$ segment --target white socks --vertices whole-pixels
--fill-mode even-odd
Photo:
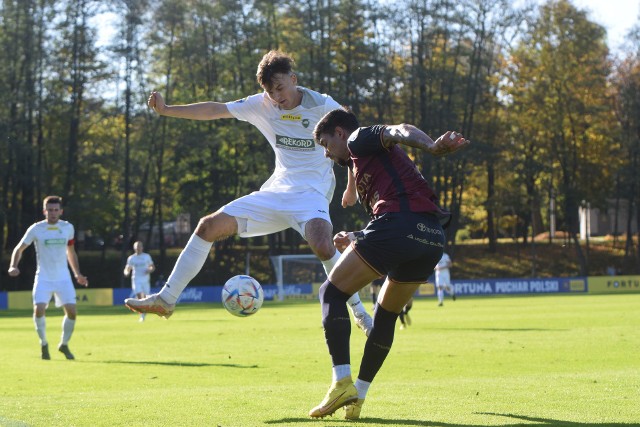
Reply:
[[[332,372],[332,380],[334,383],[346,377],[351,377],[351,368],[349,364],[346,364],[342,365],[338,365],[333,367]]]
[[[359,379],[358,378],[354,384],[358,392],[358,398],[364,400],[371,384],[370,382],[366,382]]]
[[[366,313],[366,310],[360,298],[358,293],[356,292],[347,300],[348,306],[354,314],[357,313]],[[330,260],[321,261],[323,265],[325,271],[328,276],[342,254],[336,250],[334,255]]]
[[[321,261],[323,265],[327,277],[337,262],[341,255],[341,254],[337,249],[333,257],[327,260]]]
[[[444,291],[442,288],[438,287],[437,292],[437,296],[439,304],[440,303],[442,303],[444,299]]]
[[[188,284],[198,273],[202,268],[208,256],[213,243],[206,241],[195,234],[194,233],[181,253],[166,283],[159,294],[164,301],[170,304],[175,304],[182,292]]]
[[[67,345],[70,339],[75,327],[76,320],[72,320],[70,319],[65,315],[63,318],[62,325],[62,329],[61,344],[63,345]]]
[[[34,313],[33,317],[36,331],[40,339],[40,342],[41,346],[47,345],[48,343],[46,337],[46,323],[45,316],[40,317],[36,317]]]

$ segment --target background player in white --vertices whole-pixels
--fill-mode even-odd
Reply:
[[[439,306],[443,306],[444,296],[444,292],[445,290],[451,294],[454,302],[456,298],[454,290],[450,280],[450,269],[452,265],[452,261],[447,253],[443,253],[442,257],[438,263],[435,268],[435,279],[437,291],[437,295]]]
[[[155,270],[155,266],[151,257],[148,253],[143,252],[144,247],[142,241],[136,241],[133,245],[134,253],[128,257],[124,272],[125,277],[129,277],[131,274],[131,282],[133,291],[136,297],[140,299],[144,298],[150,294],[150,274]],[[146,313],[140,313],[140,322],[144,321]]]
[[[55,295],[56,307],[63,307],[65,314],[62,324],[62,336],[58,350],[64,354],[67,359],[75,359],[69,349],[68,343],[74,330],[77,312],[76,307],[76,294],[67,264],[70,266],[78,283],[84,286],[88,286],[87,278],[81,274],[77,255],[74,246],[74,228],[72,224],[60,219],[63,212],[62,205],[62,198],[55,196],[47,196],[43,202],[43,213],[46,219],[31,225],[13,251],[8,272],[10,276],[15,277],[21,274],[18,265],[22,257],[23,252],[31,243],[35,243],[37,259],[37,269],[33,287],[34,321],[36,330],[40,339],[42,359],[49,360],[50,356],[46,334],[45,312],[52,295]]]
[[[160,292],[142,300],[128,298],[124,303],[134,311],[155,313],[168,319],[180,294],[202,267],[214,241],[237,235],[247,237],[271,234],[292,227],[305,238],[313,252],[321,261],[328,275],[340,256],[332,241],[333,232],[328,208],[336,186],[331,160],[325,158],[323,148],[314,143],[312,132],[317,122],[328,112],[341,106],[331,97],[297,85],[297,76],[292,70],[294,61],[291,57],[278,51],[271,51],[263,56],[257,71],[257,81],[265,91],[237,101],[228,103],[206,102],[184,105],[166,105],[161,95],[154,91],[149,98],[148,105],[161,115],[198,120],[211,120],[225,118],[235,118],[251,123],[261,131],[275,152],[275,171],[259,190],[233,201],[215,212],[200,219],[198,226],[180,256],[166,284]],[[356,292],[348,302],[358,326],[368,334],[372,326],[372,321]]]

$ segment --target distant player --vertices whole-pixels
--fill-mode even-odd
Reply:
[[[401,330],[405,329],[409,326],[411,325],[411,319],[409,315],[409,312],[412,308],[413,303],[413,299],[412,297],[409,301],[403,308],[399,315],[399,317],[401,324],[400,328]]]
[[[325,158],[323,150],[314,143],[312,132],[315,125],[324,114],[340,106],[333,98],[297,85],[298,79],[292,69],[294,61],[290,56],[278,51],[271,51],[264,55],[258,67],[256,78],[264,91],[233,102],[206,102],[184,105],[166,105],[160,93],[152,92],[147,103],[160,115],[195,120],[210,120],[234,118],[251,123],[259,129],[275,152],[275,171],[259,190],[233,201],[201,219],[195,231],[180,255],[165,285],[160,292],[142,300],[128,298],[124,303],[131,309],[138,312],[151,312],[167,318],[173,313],[176,301],[184,289],[200,270],[208,256],[214,241],[237,235],[244,238],[271,234],[290,228],[296,230],[308,243],[311,249],[320,260],[328,275],[341,255],[332,242],[333,230],[328,208],[335,188],[335,178],[331,161]],[[368,335],[373,322],[356,293],[348,302],[358,326]]]
[[[370,284],[372,300],[374,308],[375,310],[375,306],[377,303],[377,299],[382,286],[385,282],[386,276],[382,276],[382,277],[374,279]]]
[[[131,274],[131,281],[132,289],[136,297],[140,299],[144,298],[150,294],[150,275],[155,270],[155,266],[151,257],[148,253],[143,252],[144,247],[142,241],[136,241],[133,246],[134,253],[128,257],[124,272],[125,277],[129,277]],[[146,313],[140,313],[140,322],[144,321]]]
[[[46,334],[45,312],[52,297],[55,296],[55,303],[57,307],[62,306],[65,314],[62,323],[62,335],[58,350],[64,354],[67,359],[72,360],[75,356],[69,351],[68,343],[74,331],[77,313],[76,308],[76,293],[68,267],[70,266],[78,283],[83,286],[88,286],[87,278],[81,274],[77,255],[74,245],[74,228],[72,224],[59,218],[63,215],[62,198],[57,196],[47,196],[43,202],[43,213],[46,219],[30,226],[21,240],[13,251],[8,272],[11,277],[17,277],[20,273],[18,266],[24,250],[34,242],[37,256],[37,268],[33,288],[34,320],[36,331],[40,339],[42,359],[49,360],[50,356]]]
[[[455,292],[450,279],[450,269],[452,265],[451,259],[447,253],[443,253],[442,257],[435,268],[435,279],[439,306],[443,306],[444,296],[445,289],[452,297],[455,302],[456,299]]]

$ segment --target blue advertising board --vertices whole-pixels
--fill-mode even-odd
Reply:
[[[457,295],[500,295],[529,294],[583,293],[587,293],[587,280],[583,277],[572,277],[570,278],[520,278],[502,279],[462,280],[453,280],[452,284]]]
[[[186,286],[177,303],[190,303],[205,302],[210,303],[221,302],[221,296],[222,286]],[[284,295],[298,295],[311,294],[313,291],[311,284],[295,284],[291,285],[283,285]],[[133,297],[131,288],[117,288],[113,290],[113,305],[123,305],[126,298]],[[277,299],[278,291],[277,285],[262,285],[264,293],[265,300],[272,300]],[[156,293],[160,291],[161,287],[153,287],[150,293]]]

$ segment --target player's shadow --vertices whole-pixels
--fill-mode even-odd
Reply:
[[[547,328],[453,328],[442,327],[438,328],[428,328],[434,330],[455,330],[478,331],[501,332],[536,332],[540,331],[549,332],[562,332],[569,331],[569,329],[563,329],[555,328],[551,329]]]
[[[617,427],[640,427],[640,423],[625,423],[607,422],[603,423],[591,422],[581,422],[567,421],[544,418],[513,414],[505,414],[485,412],[479,412],[475,414],[497,416],[511,418],[526,421],[528,422],[525,424],[521,423],[509,425],[515,427],[536,425],[543,426],[566,427],[598,426]],[[530,424],[535,423],[537,424]]]
[[[173,362],[145,361],[137,361],[115,360],[110,360],[106,361],[102,361],[101,363],[116,364],[153,365],[166,366],[189,367],[219,367],[230,368],[251,369],[255,369],[260,367],[257,365],[245,365],[229,363],[208,363],[186,362],[173,361]]]
[[[640,427],[640,423],[615,423],[609,422],[603,423],[566,421],[546,418],[525,416],[513,414],[504,414],[483,412],[474,414],[489,415],[512,418],[527,422],[517,422],[513,424],[502,424],[501,427],[529,427],[533,426],[552,427],[586,427],[590,426],[623,427]],[[486,424],[464,424],[408,419],[389,419],[365,417],[356,421],[340,419],[327,419],[331,424],[323,424],[323,427],[340,427],[351,425],[355,422],[359,425],[373,424],[380,425],[415,426],[444,427],[481,427]],[[308,418],[287,418],[265,421],[264,424],[272,424],[279,425],[285,423],[318,423],[318,419],[306,417]]]

